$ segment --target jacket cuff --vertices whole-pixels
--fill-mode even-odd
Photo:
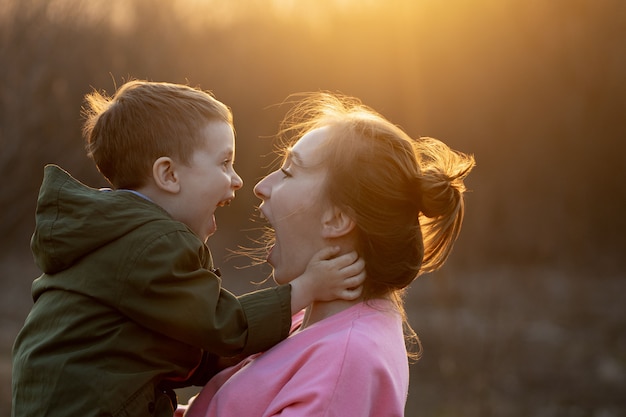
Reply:
[[[257,291],[238,297],[246,317],[248,325],[248,335],[243,354],[248,355],[267,350],[288,336],[291,325],[291,285],[282,285],[279,286]]]

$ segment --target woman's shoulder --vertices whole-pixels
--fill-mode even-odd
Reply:
[[[370,411],[381,406],[380,401],[385,402],[385,406],[401,408],[408,388],[409,371],[407,355],[402,328],[402,317],[389,303],[377,301],[373,302],[364,302],[345,315],[349,317],[346,325],[334,335],[335,340],[320,340],[320,350],[324,352],[326,368],[333,369],[328,371],[335,387],[332,403],[335,407],[347,392],[353,395],[356,401],[362,401],[361,406]],[[354,392],[354,381],[358,381],[363,393],[377,393],[374,395],[363,395]],[[320,361],[316,361],[318,370]]]
[[[382,350],[388,350],[390,345],[391,346],[400,344],[404,350],[404,337],[402,325],[402,317],[392,303],[385,300],[374,300],[362,303],[359,313],[352,323],[350,335],[351,340],[350,347],[352,351],[360,351],[363,355],[368,355],[380,348]]]
[[[333,357],[338,356],[340,349],[354,357],[374,357],[380,354],[380,350],[388,350],[389,346],[400,345],[404,350],[404,340],[402,328],[402,318],[395,308],[384,300],[374,300],[370,302],[362,302],[328,318],[307,329],[310,333],[306,336],[313,342],[316,349],[329,353]]]

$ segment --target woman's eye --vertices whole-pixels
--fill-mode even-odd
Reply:
[[[292,176],[286,169],[282,168],[280,169],[284,176],[287,177],[292,177]]]

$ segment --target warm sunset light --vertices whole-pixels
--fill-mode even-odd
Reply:
[[[476,158],[476,166],[468,178],[464,224],[449,263],[440,271],[422,276],[406,290],[405,302],[408,320],[423,342],[423,358],[412,365],[406,416],[521,417],[565,416],[623,417],[626,406],[624,387],[626,380],[626,278],[626,190],[624,183],[626,144],[626,0],[0,0],[0,237],[0,415],[11,415],[12,345],[33,304],[32,283],[42,272],[33,260],[30,245],[44,165],[57,164],[92,189],[109,186],[86,153],[82,132],[85,95],[96,90],[109,95],[130,79],[177,83],[208,90],[233,111],[236,143],[236,169],[244,183],[230,206],[216,209],[219,227],[208,243],[225,288],[237,295],[273,284],[269,265],[253,266],[246,256],[231,256],[253,246],[266,222],[260,219],[254,185],[272,170],[276,134],[294,93],[325,91],[356,97],[417,140],[428,135]]]
[[[150,3],[155,10],[165,7],[173,12],[187,24],[193,27],[197,27],[208,24],[220,27],[228,26],[236,22],[251,19],[272,19],[300,21],[307,25],[316,29],[322,29],[329,25],[328,18],[333,16],[354,17],[376,14],[380,19],[379,24],[385,26],[385,20],[392,18],[406,18],[420,9],[431,9],[439,6],[437,2],[430,0],[422,0],[418,2],[411,0],[248,0],[244,2],[233,2],[221,0],[161,0]],[[47,7],[47,15],[52,19],[63,19],[73,15],[80,15],[87,23],[103,19],[110,22],[120,30],[127,30],[129,25],[141,17],[135,15],[134,10],[127,1],[117,0],[95,0],[88,2],[81,2],[77,8],[74,0],[51,0]]]

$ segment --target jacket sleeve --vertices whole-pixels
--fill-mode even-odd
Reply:
[[[119,281],[118,308],[130,319],[147,328],[188,344],[222,356],[252,353],[267,349],[286,337],[291,323],[290,300],[290,286],[281,286],[258,291],[239,298],[221,287],[221,279],[210,271],[210,254],[204,244],[188,230],[176,230],[166,233],[161,233],[153,239],[147,239],[132,251],[115,278]]]

